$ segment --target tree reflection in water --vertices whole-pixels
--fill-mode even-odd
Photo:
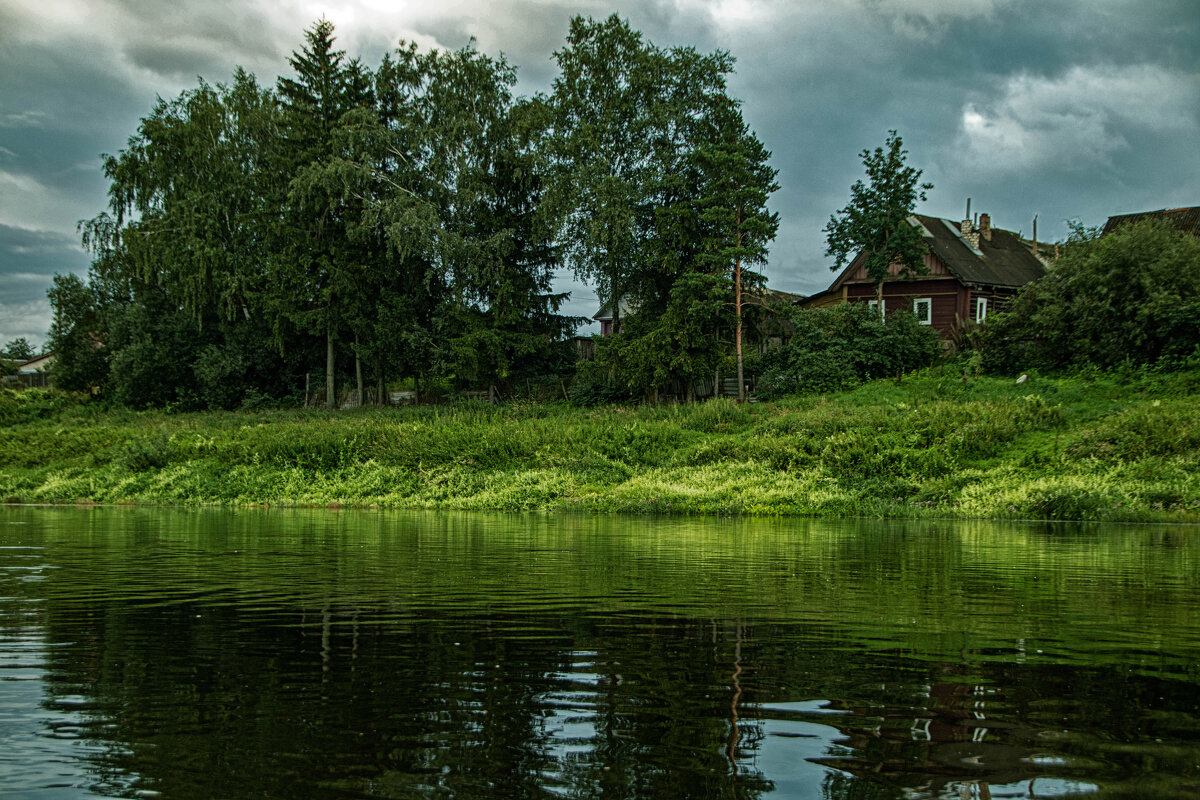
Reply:
[[[20,511],[36,524],[0,530],[0,646],[36,629],[43,700],[32,723],[79,737],[85,791],[124,797],[152,791],[174,799],[287,797],[738,798],[936,798],[1082,795],[1096,789],[1111,796],[1189,797],[1200,783],[1199,599],[1191,589],[1200,542],[1149,536],[936,528],[788,527],[728,530],[718,526],[616,530],[611,520],[558,521],[464,517],[304,516]],[[24,580],[17,564],[14,546],[37,548],[40,580]],[[29,777],[0,761],[0,786]],[[43,748],[48,771],[62,752]]]

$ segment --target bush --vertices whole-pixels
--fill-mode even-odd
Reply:
[[[765,397],[776,397],[787,393],[830,392],[850,388],[868,380],[897,375],[928,365],[939,357],[941,349],[937,334],[928,326],[920,325],[912,314],[901,312],[890,313],[885,323],[867,304],[847,303],[827,309],[796,309],[790,314],[794,332],[788,344],[763,356],[764,370],[758,384],[758,393]]]
[[[1063,254],[1044,277],[1026,286],[1006,313],[996,315],[972,334],[970,344],[981,352],[985,368],[992,372],[1012,374],[1033,368],[1054,369],[1089,366],[1110,369],[1126,364],[1187,365],[1200,345],[1200,238],[1183,234],[1160,220],[1150,220],[1121,228],[1101,238],[1094,230],[1077,229]]]
[[[7,426],[30,422],[35,420],[54,416],[64,409],[79,404],[83,399],[79,396],[61,392],[37,388],[32,388],[24,390],[0,389],[0,425]]]
[[[156,469],[160,469],[168,464],[170,460],[170,444],[169,437],[164,433],[159,432],[142,437],[136,438],[127,442],[119,449],[118,460],[132,472],[143,472]]]
[[[1102,492],[1078,486],[1056,485],[1037,489],[1032,491],[1022,510],[1026,515],[1039,519],[1058,520],[1075,520],[1096,519],[1113,506],[1113,501]]]
[[[193,371],[198,389],[200,403],[210,409],[232,409],[243,403],[247,391],[256,391],[253,386],[246,390],[242,384],[247,367],[240,353],[234,348],[222,348],[215,345],[208,345],[201,349],[193,366]]]

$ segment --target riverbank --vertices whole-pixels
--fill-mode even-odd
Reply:
[[[1067,519],[1200,522],[1200,412],[1200,371],[1118,378],[1112,376],[967,380],[949,368],[896,380],[879,381],[849,392],[749,405],[720,400],[691,406],[575,408],[564,405],[468,405],[340,411],[291,410],[181,414],[103,410],[34,391],[5,396],[0,407],[0,498],[9,502],[341,506],[703,514]]]

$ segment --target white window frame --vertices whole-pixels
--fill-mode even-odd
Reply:
[[[913,303],[913,313],[920,325],[932,325],[932,298],[925,297],[923,298],[914,298]],[[927,311],[923,320],[919,309],[923,303],[926,307]]]
[[[879,304],[880,304],[878,299],[869,299],[867,302],[868,308],[873,312],[878,315],[879,311]]]
[[[985,321],[988,313],[988,297],[975,297],[975,320],[977,323],[981,323]]]

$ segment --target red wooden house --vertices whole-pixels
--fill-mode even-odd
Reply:
[[[910,216],[907,222],[922,229],[928,248],[924,261],[924,274],[915,275],[903,274],[899,265],[892,265],[890,274],[883,284],[883,299],[886,313],[901,310],[910,311],[924,324],[932,325],[945,339],[966,320],[982,322],[988,315],[1004,308],[1021,287],[1044,274],[1053,249],[1032,241],[1021,238],[1017,233],[991,227],[989,215],[980,213],[977,223],[970,220],[959,222],[921,215]],[[861,254],[845,268],[827,289],[799,302],[804,307],[826,307],[845,302],[877,303],[875,283],[865,273],[864,258]]]

